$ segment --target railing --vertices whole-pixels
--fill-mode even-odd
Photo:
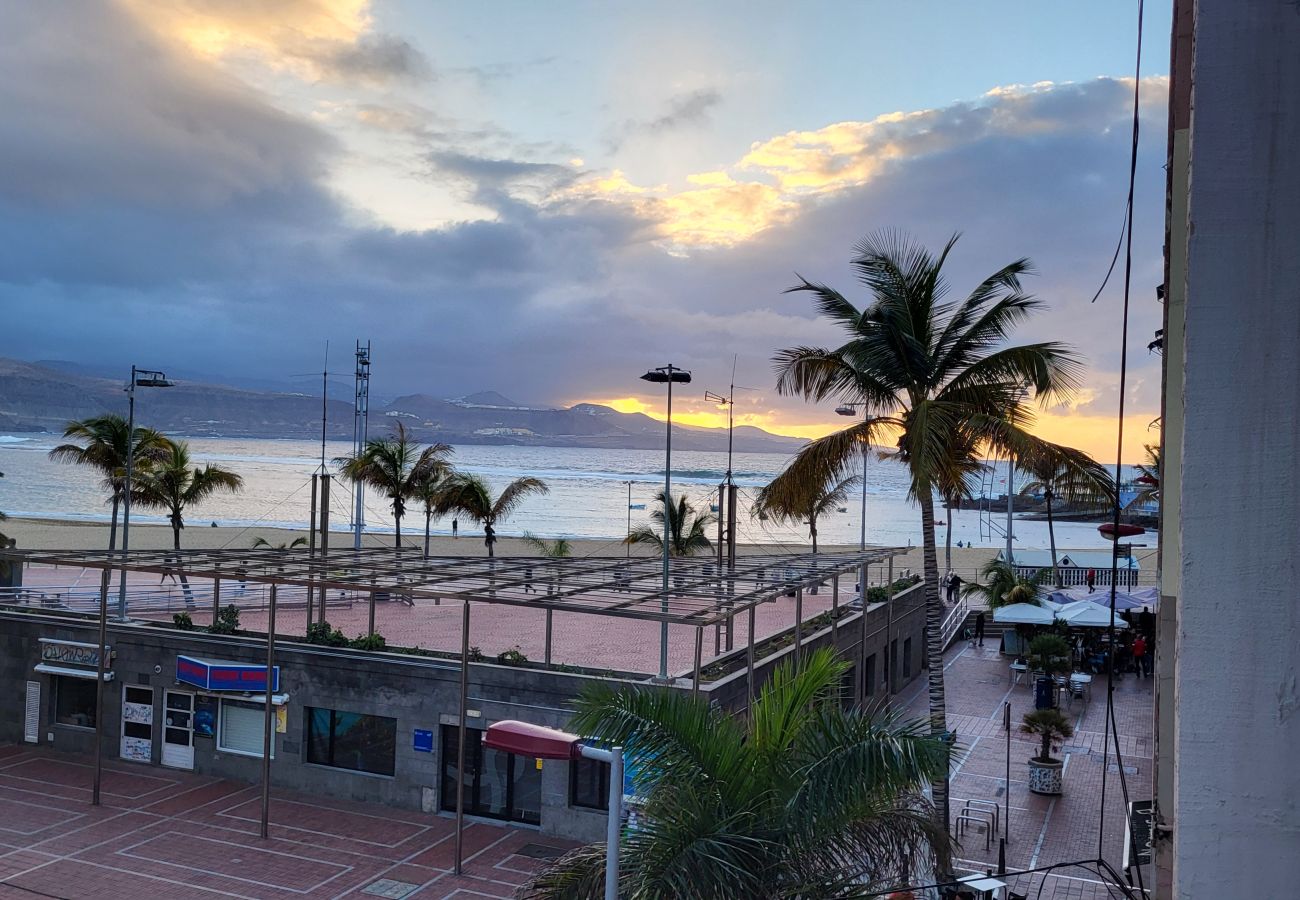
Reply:
[[[968,597],[962,596],[946,615],[941,625],[941,646],[946,650],[957,636],[965,622],[970,609]]]
[[[0,605],[94,614],[98,614],[101,596],[99,588],[86,585],[33,585],[0,588]],[[128,586],[127,597],[128,614],[146,615],[211,607],[215,594],[210,586],[195,584],[187,590],[179,585],[151,588]],[[221,606],[234,605],[242,609],[265,609],[269,604],[268,584],[224,584],[219,597]],[[281,608],[306,605],[309,590],[304,586],[281,586],[277,594],[277,603]],[[327,607],[350,606],[362,597],[360,593],[331,590],[327,596]],[[109,589],[108,601],[110,608],[115,609],[119,597],[117,583],[112,583]]]

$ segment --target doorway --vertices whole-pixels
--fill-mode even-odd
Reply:
[[[180,769],[192,770],[194,766],[194,694],[180,691],[165,690],[164,702],[162,765]]]
[[[540,821],[541,789],[541,760],[493,750],[482,745],[483,730],[467,729],[466,736],[465,813],[472,815],[538,825]],[[442,752],[441,809],[454,811],[456,807],[458,726],[443,725],[441,747]]]
[[[122,731],[120,741],[120,757],[124,760],[147,763],[152,763],[154,696],[154,689],[150,687],[126,685],[123,691],[122,716]]]

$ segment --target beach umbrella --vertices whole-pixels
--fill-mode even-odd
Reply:
[[[1089,600],[1080,600],[1062,607],[1055,614],[1057,618],[1065,622],[1072,627],[1109,627],[1112,615],[1110,609]],[[1116,616],[1114,622],[1116,629],[1123,629],[1128,627],[1124,621]]]
[[[1026,603],[1017,603],[997,608],[993,613],[994,622],[1007,624],[1052,625],[1055,615],[1053,610],[1045,607]]]
[[[1055,591],[1048,595],[1050,601],[1054,602],[1058,608],[1081,601],[1089,602],[1107,610],[1110,605],[1110,592],[1102,588],[1090,594],[1085,591],[1071,590]],[[1154,604],[1154,600],[1139,596],[1137,592],[1117,591],[1115,595],[1115,609],[1120,612]]]

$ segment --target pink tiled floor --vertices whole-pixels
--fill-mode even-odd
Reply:
[[[474,822],[464,835],[466,862],[462,876],[453,876],[454,821],[444,817],[274,791],[268,841],[259,837],[260,796],[258,787],[185,773],[106,762],[101,808],[89,805],[92,771],[86,759],[13,745],[0,747],[0,898],[40,897],[140,900],[144,898],[327,898],[364,897],[363,889],[382,878],[417,886],[409,896],[432,900],[454,897],[509,898],[540,862],[518,852],[531,843],[561,851],[572,845],[529,830]]]

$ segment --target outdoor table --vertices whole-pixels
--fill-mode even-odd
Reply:
[[[984,896],[992,897],[996,900],[1004,900],[1007,886],[1005,882],[993,877],[976,874],[958,879],[958,883],[971,890],[979,892]]]
[[[1017,662],[1013,661],[1009,666],[1008,682],[1012,682],[1014,676],[1014,684],[1018,685],[1021,679],[1028,671],[1028,664],[1024,662]]]
[[[1070,682],[1080,684],[1084,687],[1089,699],[1091,699],[1091,684],[1093,677],[1088,674],[1080,672],[1075,672],[1070,677]]]

